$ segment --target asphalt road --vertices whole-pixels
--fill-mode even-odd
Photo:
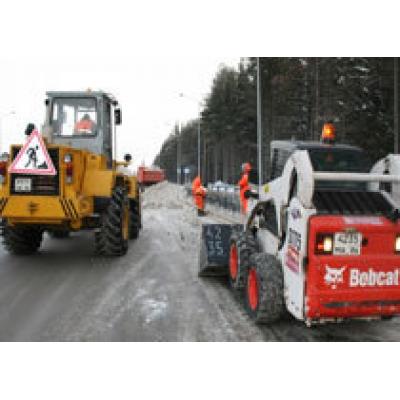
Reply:
[[[400,339],[400,320],[369,322],[353,322],[308,328],[303,324],[294,320],[283,321],[271,327],[258,327],[251,322],[245,313],[239,299],[229,290],[225,279],[198,279],[197,274],[197,247],[199,227],[198,222],[183,217],[182,210],[176,208],[146,209],[144,216],[144,228],[139,239],[131,244],[128,255],[114,259],[93,256],[93,239],[90,233],[77,234],[68,239],[59,240],[46,238],[43,247],[37,255],[29,257],[14,257],[0,249],[0,341],[7,341],[337,341],[396,341]]]

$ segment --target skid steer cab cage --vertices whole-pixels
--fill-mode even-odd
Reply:
[[[389,155],[386,162],[380,161],[373,167],[370,173],[346,172],[326,172],[314,171],[308,152],[304,150],[298,150],[293,153],[286,164],[281,178],[277,178],[282,182],[275,188],[282,192],[283,187],[288,188],[283,193],[290,194],[291,190],[289,189],[293,184],[292,180],[295,175],[297,178],[297,186],[302,189],[297,191],[297,196],[305,208],[313,208],[313,198],[316,186],[316,182],[358,182],[368,184],[367,189],[371,191],[378,191],[381,184],[389,184],[393,197],[396,203],[400,203],[400,156],[394,155]],[[272,189],[272,192],[262,196],[263,201],[275,196]],[[382,164],[389,165],[390,159],[390,168],[383,168]],[[290,199],[287,198],[282,201],[287,204]],[[273,189],[273,185],[269,185]]]

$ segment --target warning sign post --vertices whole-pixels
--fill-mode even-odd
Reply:
[[[47,150],[42,137],[36,129],[30,135],[27,142],[21,149],[12,163],[9,168],[9,173],[14,173],[38,175],[49,175],[53,176],[57,174],[56,170]]]

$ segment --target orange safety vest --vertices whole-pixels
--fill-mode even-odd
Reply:
[[[247,212],[248,203],[248,199],[245,198],[244,193],[249,190],[250,190],[248,175],[248,173],[247,172],[242,175],[242,176],[238,184],[240,188],[240,196],[241,210],[243,214],[246,214]]]
[[[192,195],[194,204],[198,205],[197,204],[196,195],[196,191],[201,185],[201,180],[199,176],[198,176],[193,180],[192,185]]]
[[[93,121],[89,120],[79,120],[75,125],[75,132],[82,133],[92,133],[93,128],[94,124]]]
[[[195,191],[195,201],[196,205],[199,210],[204,210],[205,203],[206,191],[204,187],[200,185]]]
[[[201,180],[199,176],[198,176],[193,180],[192,185],[192,192],[193,196],[195,195],[195,191],[200,185],[201,187]]]

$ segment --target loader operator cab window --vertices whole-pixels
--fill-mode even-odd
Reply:
[[[51,122],[54,136],[65,137],[92,137],[96,135],[97,131],[97,113],[96,100],[93,98],[59,98],[54,100],[52,112],[52,120]]]

